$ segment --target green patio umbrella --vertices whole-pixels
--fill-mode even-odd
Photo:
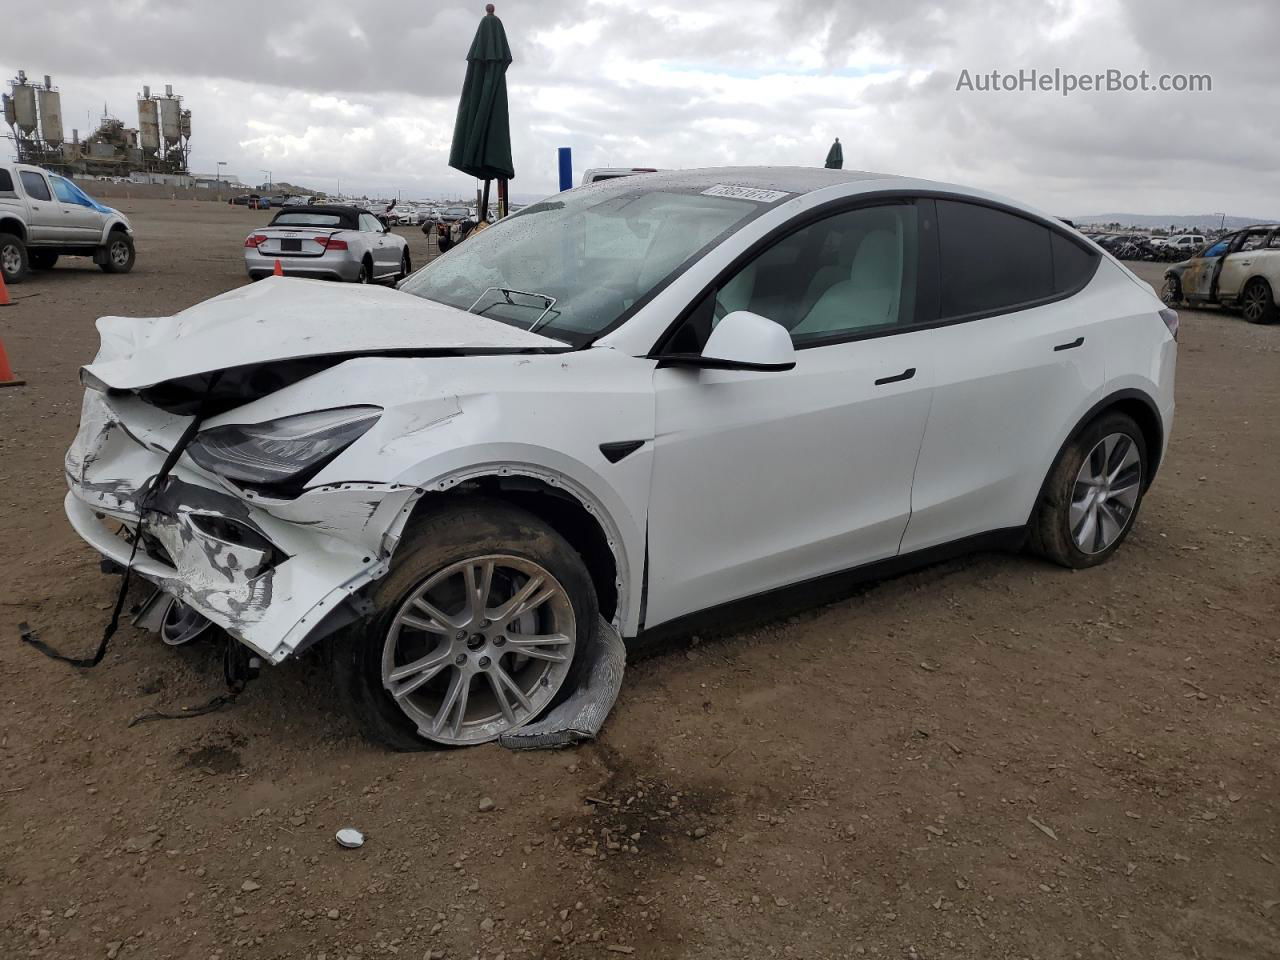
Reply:
[[[512,57],[501,20],[495,16],[493,4],[488,4],[467,56],[467,69],[459,104],[449,159],[450,166],[486,182],[479,218],[486,219],[490,180],[498,179],[502,191],[506,180],[514,178],[505,74]]]
[[[834,141],[827,155],[824,166],[829,169],[842,169],[843,165],[843,153],[838,136]]]

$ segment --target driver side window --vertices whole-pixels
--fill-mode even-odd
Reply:
[[[727,314],[744,309],[786,326],[797,349],[887,330],[913,321],[917,265],[917,209],[913,204],[897,203],[862,208],[836,214],[791,233],[764,250],[723,283],[693,312],[671,340],[668,351],[700,352],[715,325]]]

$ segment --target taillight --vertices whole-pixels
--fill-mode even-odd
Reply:
[[[243,245],[248,248],[256,248],[267,240],[269,238],[264,235],[255,234],[248,237]]]
[[[348,246],[347,242],[343,240],[327,236],[318,236],[313,239],[317,243],[325,250],[347,250]]]
[[[1159,311],[1160,316],[1174,339],[1177,341],[1180,322],[1177,311],[1169,308],[1164,308]]]

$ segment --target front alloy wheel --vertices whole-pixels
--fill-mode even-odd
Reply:
[[[1165,278],[1160,294],[1160,298],[1166,305],[1173,306],[1179,305],[1182,299],[1180,283],[1177,277],[1170,275]]]
[[[371,586],[367,596],[372,612],[335,639],[333,665],[339,694],[365,736],[398,750],[422,749],[426,741],[459,747],[491,741],[538,718],[563,695],[574,689],[600,614],[595,587],[581,555],[553,528],[535,514],[500,500],[476,496],[451,496],[424,508],[411,520],[396,551],[391,572]]]
[[[465,559],[429,576],[403,603],[385,639],[382,663],[382,683],[424,737],[450,746],[485,742],[534,718],[548,705],[563,683],[574,657],[577,632],[573,607],[563,586],[540,564],[518,556],[498,554]]]

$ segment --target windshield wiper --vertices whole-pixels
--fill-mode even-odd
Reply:
[[[501,293],[507,305],[518,306],[511,298],[512,294],[526,296],[540,299],[544,301],[544,309],[527,330],[534,333],[543,321],[551,312],[558,299],[542,293],[523,291],[512,288],[505,288],[492,286],[485,289],[466,311],[471,313],[484,299],[489,292],[495,290]],[[484,311],[480,311],[479,315],[483,315]]]

